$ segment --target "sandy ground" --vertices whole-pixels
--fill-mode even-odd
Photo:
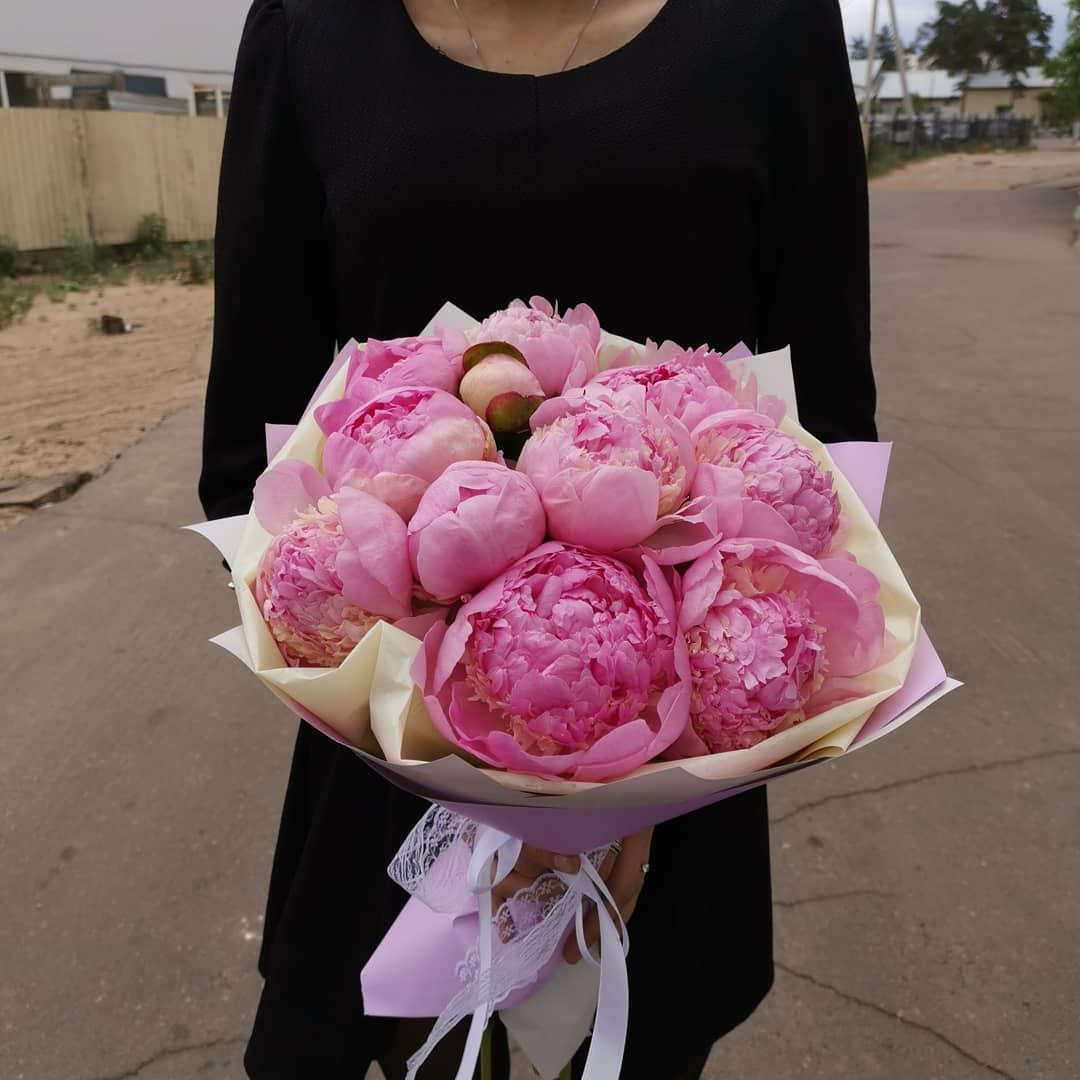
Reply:
[[[0,480],[46,477],[57,473],[82,470],[98,476],[145,432],[170,415],[201,400],[208,364],[212,323],[212,287],[167,283],[148,285],[138,283],[70,294],[65,303],[54,303],[40,295],[26,318],[0,333]],[[128,335],[106,336],[97,328],[102,314],[116,314],[137,327]],[[26,516],[28,511],[0,508],[0,531]]]
[[[1036,150],[1029,153],[1004,152],[971,154],[951,154],[925,160],[875,179],[871,184],[872,190],[947,191],[960,190],[1000,190],[1032,185],[1053,184],[1075,178],[1076,186],[1080,188],[1080,150],[1059,149],[1055,150]]]

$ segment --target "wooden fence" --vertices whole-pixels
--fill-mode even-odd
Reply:
[[[22,251],[63,247],[71,233],[104,244],[131,243],[139,217],[152,213],[165,217],[170,240],[209,240],[214,231],[218,174],[225,120],[207,117],[182,117],[122,112],[24,108],[0,110],[0,235],[7,235]]]

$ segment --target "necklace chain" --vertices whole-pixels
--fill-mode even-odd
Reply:
[[[478,42],[461,7],[460,0],[450,0],[465,30],[473,50],[483,70],[491,70],[485,58]],[[579,30],[561,67],[560,72],[566,71],[595,15],[601,0],[594,0],[584,22]]]

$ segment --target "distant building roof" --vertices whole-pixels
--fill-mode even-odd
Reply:
[[[857,95],[861,97],[866,81],[867,63],[865,59],[858,60],[852,59],[850,65],[852,82]],[[880,76],[883,63],[882,59],[875,59],[873,66],[871,85],[876,85]]]
[[[947,72],[936,70],[914,70],[906,72],[908,88],[911,94],[927,101],[959,99],[962,95],[959,77],[950,76]],[[900,72],[885,72],[877,93],[878,100],[899,101],[903,96]]]
[[[110,90],[106,92],[109,109],[116,111],[129,111],[148,112],[169,115],[189,115],[189,100],[182,98],[173,98],[162,95],[154,95]]]
[[[969,90],[986,90],[1009,89],[1012,85],[1010,75],[1000,71],[993,71],[985,73],[975,73],[970,76],[967,84]],[[1017,78],[1025,87],[1038,89],[1054,87],[1054,81],[1046,75],[1041,67],[1034,67],[1018,73]]]

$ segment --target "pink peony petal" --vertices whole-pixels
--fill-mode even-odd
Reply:
[[[406,526],[399,515],[382,501],[362,492],[344,490],[335,496],[343,530],[353,547],[338,558],[338,572],[341,579],[345,598],[371,612],[396,619],[408,616],[411,612],[412,577],[408,558]]]
[[[409,550],[414,571],[422,587],[432,596],[448,603],[480,588],[542,542],[545,529],[545,518],[538,494],[528,478],[494,462],[470,462],[453,463],[426,491],[409,526]]]
[[[329,494],[331,489],[322,474],[310,464],[295,459],[287,459],[277,464],[262,474],[256,482],[254,489],[254,512],[261,526],[273,535],[282,532],[301,511],[316,505],[321,497]]]
[[[556,539],[602,552],[612,552],[638,544],[656,530],[659,484],[655,477],[641,470],[614,466],[602,466],[588,473],[566,470],[553,476],[541,489],[541,499],[547,518],[550,535]],[[605,507],[605,513],[597,514],[597,507]]]
[[[364,398],[347,397],[318,406],[314,411],[315,420],[325,435],[330,436],[341,429],[352,415],[362,405]]]
[[[795,548],[799,548],[799,536],[777,510],[767,504],[750,499],[743,499],[741,503],[741,522],[737,533],[742,536],[774,540]]]
[[[372,475],[379,470],[368,448],[335,431],[328,436],[322,452],[322,470],[332,490],[338,490],[344,486],[349,476],[354,473],[363,476]]]

